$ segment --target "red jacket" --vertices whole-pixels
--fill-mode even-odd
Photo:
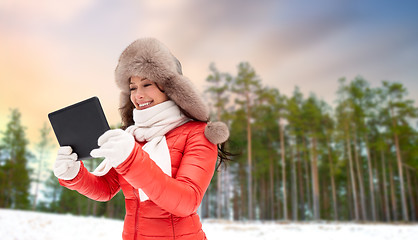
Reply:
[[[121,188],[125,197],[125,204],[126,212],[123,233],[123,240],[190,239],[196,240],[206,239],[199,217],[196,212],[213,175],[217,157],[217,147],[208,141],[204,135],[206,123],[195,121],[191,121],[166,133],[167,144],[170,152],[172,169],[172,178],[165,174],[149,157],[142,147],[145,143],[136,143],[133,151],[126,161],[119,165],[116,169],[112,168],[106,175],[99,177],[92,174],[82,165],[81,169],[75,179],[67,181],[60,179],[61,185],[78,192],[94,200],[101,201],[109,201]],[[151,200],[140,202],[138,188],[141,188]]]

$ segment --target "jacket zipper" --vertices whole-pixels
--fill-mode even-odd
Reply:
[[[171,225],[173,232],[173,239],[175,240],[176,238],[175,234],[174,225],[173,215],[171,214],[170,213],[171,219]]]
[[[137,194],[134,194],[135,196],[137,201],[137,204],[135,216],[135,227],[134,240],[137,240],[138,230],[139,220],[139,216],[138,218],[139,214],[140,202],[138,195],[137,197]],[[135,190],[138,191],[135,189],[134,188],[134,193],[135,193]]]

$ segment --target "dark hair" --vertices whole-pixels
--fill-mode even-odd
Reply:
[[[219,171],[220,166],[223,164],[225,164],[230,161],[234,161],[232,159],[232,157],[240,155],[238,154],[232,153],[226,150],[226,145],[228,141],[221,144],[218,144],[218,162],[216,167],[216,171]],[[225,166],[227,166],[226,164]]]
[[[125,105],[119,108],[120,113],[121,117],[122,123],[121,129],[125,130],[128,127],[134,124],[133,115],[134,104],[130,101],[128,101]]]

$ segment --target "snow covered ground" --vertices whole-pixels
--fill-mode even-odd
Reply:
[[[252,223],[245,223],[216,220],[203,220],[203,227],[209,240],[235,239],[244,240],[254,239],[259,240],[269,239],[270,240],[331,240],[367,240],[371,239],[376,240],[414,240],[418,239],[418,224],[365,224],[343,223],[262,223],[258,222]],[[0,209],[0,240],[7,240],[84,240],[82,239],[91,240],[97,239],[104,240],[110,240],[121,239],[121,232],[124,221],[101,218],[72,216],[67,214],[62,215],[27,211]]]

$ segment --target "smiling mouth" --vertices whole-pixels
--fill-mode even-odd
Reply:
[[[138,107],[141,108],[148,106],[153,102],[145,102],[147,103],[138,104]]]

